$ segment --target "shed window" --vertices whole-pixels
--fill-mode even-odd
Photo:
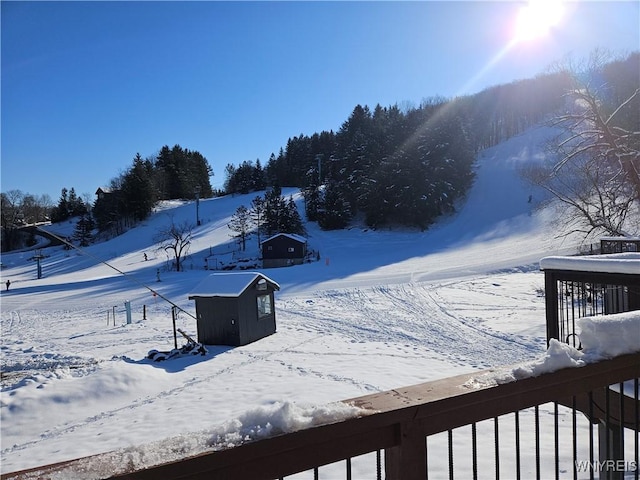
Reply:
[[[288,251],[289,253],[293,253],[295,250],[295,248],[293,247],[288,247]]]
[[[271,315],[273,311],[271,297],[268,293],[267,295],[261,295],[257,297],[258,317],[260,319]]]

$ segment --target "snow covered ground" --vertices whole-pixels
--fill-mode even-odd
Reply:
[[[147,443],[205,429],[211,433],[252,412],[272,411],[282,405],[319,405],[384,390],[486,368],[534,360],[545,353],[544,283],[538,262],[544,256],[576,253],[578,239],[557,238],[551,220],[556,217],[552,207],[534,209],[544,195],[521,182],[516,172],[523,162],[540,161],[540,143],[549,135],[548,129],[538,128],[479,154],[476,183],[458,213],[422,233],[396,229],[375,231],[361,227],[328,233],[308,224],[309,247],[319,250],[322,260],[304,265],[269,270],[267,275],[283,287],[276,295],[277,333],[245,347],[210,346],[208,355],[155,363],[145,359],[149,349],[167,350],[173,347],[171,305],[151,293],[146,285],[192,314],[180,313],[176,326],[195,336],[195,306],[187,295],[209,272],[204,270],[204,258],[214,252],[219,262],[230,262],[235,244],[226,223],[239,205],[248,205],[256,194],[201,200],[198,212],[203,225],[196,228],[184,272],[168,272],[166,253],[156,250],[153,239],[159,229],[170,222],[195,221],[196,207],[192,201],[167,204],[140,226],[112,240],[88,247],[85,255],[57,247],[44,249],[43,278],[37,280],[33,251],[2,255],[2,284],[10,278],[12,287],[1,295],[2,331],[1,458],[2,473]],[[124,301],[132,302],[133,323],[125,323]],[[302,201],[297,190],[285,189],[284,193]],[[100,261],[105,261],[127,274],[121,275]],[[59,232],[71,226],[54,225],[51,229]],[[256,239],[250,239],[250,248],[256,250]]]

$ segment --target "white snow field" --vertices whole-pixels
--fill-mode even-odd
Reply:
[[[43,278],[37,279],[33,250],[3,255],[2,285],[9,278],[12,286],[1,294],[2,361],[1,426],[1,469],[3,473],[120,449],[147,465],[199,451],[214,443],[268,430],[294,428],[313,423],[315,416],[352,415],[332,402],[407,385],[498,366],[533,361],[546,353],[543,284],[538,261],[545,256],[575,253],[580,240],[557,236],[552,206],[537,209],[544,195],[523,183],[516,173],[521,164],[543,159],[541,144],[551,132],[542,126],[479,154],[476,181],[460,211],[423,232],[392,229],[375,231],[361,227],[329,232],[307,224],[309,245],[320,252],[320,262],[264,271],[282,287],[276,294],[277,333],[244,347],[208,346],[208,354],[153,363],[145,358],[149,349],[168,350],[173,347],[171,305],[151,293],[146,285],[192,314],[179,314],[176,327],[196,336],[195,305],[187,296],[210,272],[204,270],[204,258],[213,252],[219,262],[230,262],[235,243],[226,224],[239,205],[248,205],[255,194],[203,200],[198,207],[202,225],[196,228],[184,272],[167,271],[168,258],[153,242],[158,229],[170,222],[195,221],[195,202],[167,202],[143,224],[117,238],[85,248],[86,254],[54,247],[44,249]],[[354,479],[370,475],[371,462],[354,462]],[[131,301],[133,322],[125,323],[124,301]],[[344,478],[327,466],[321,470],[321,478]],[[298,190],[284,189],[284,194],[293,196],[303,208]],[[61,233],[71,225],[52,225],[50,229]],[[257,251],[257,239],[251,238],[249,249]],[[126,274],[119,273],[99,261],[104,260]]]

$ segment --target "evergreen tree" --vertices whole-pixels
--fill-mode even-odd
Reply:
[[[302,235],[306,234],[302,219],[299,213],[296,205],[291,195],[285,205],[284,214],[281,223],[281,231],[284,232]]]
[[[237,168],[232,164],[227,164],[225,168],[225,175],[224,190],[226,194],[233,194],[238,191],[237,186],[237,178],[236,174]]]
[[[63,187],[57,206],[52,209],[51,217],[51,221],[55,223],[58,222],[63,221],[69,218],[79,216],[88,213],[87,205],[84,202],[76,193],[73,187],[69,190]]]
[[[266,182],[265,173],[260,161],[258,157],[256,160],[252,178],[252,191],[260,191],[266,189]]]
[[[285,203],[281,195],[281,188],[276,185],[265,193],[264,202],[264,226],[265,234],[269,237],[278,233],[289,233],[282,230],[282,220],[285,214]]]
[[[320,201],[319,178],[319,172],[317,168],[312,168],[307,172],[308,184],[302,191],[305,202],[305,215],[309,221],[317,221],[318,215],[318,210]]]
[[[237,193],[246,194],[252,191],[262,190],[266,187],[265,173],[262,167],[259,159],[257,159],[255,165],[249,161],[244,161],[240,166],[236,167],[229,163],[225,170],[226,173],[225,188],[226,193],[230,194]]]
[[[60,222],[69,218],[69,211],[68,192],[67,188],[62,188],[61,195],[57,204],[52,211],[51,220],[54,223]]]
[[[89,245],[92,239],[92,232],[95,227],[94,222],[91,216],[87,213],[81,215],[76,225],[73,236],[74,240],[78,241],[81,247],[85,247]]]
[[[248,209],[243,204],[237,208],[228,225],[229,229],[236,233],[235,238],[239,238],[241,242],[241,247],[242,251],[246,251],[246,239],[250,233],[251,225],[251,215]]]
[[[191,151],[184,149],[179,145],[175,145],[172,149],[165,145],[161,149],[155,161],[156,176],[158,184],[157,188],[162,199],[195,199],[197,187],[200,187],[200,197],[209,198],[212,194],[212,189],[210,183],[210,177],[214,174],[205,157],[197,151]]]
[[[245,161],[235,170],[236,180],[235,182],[236,186],[236,193],[246,194],[253,190],[254,180],[254,167],[251,161]]]
[[[79,215],[85,212],[82,212],[82,201],[77,195],[73,186],[69,191],[67,207],[68,211],[68,216],[71,217]]]
[[[155,203],[155,193],[152,181],[152,171],[153,167],[150,161],[144,161],[138,153],[134,159],[132,166],[123,177],[122,188],[122,196],[123,200],[122,205],[125,210],[122,214],[132,217],[134,221],[141,221],[147,218],[151,212]]]
[[[287,201],[281,194],[281,189],[278,185],[265,193],[264,201],[262,201],[263,207],[264,231],[269,237],[278,233],[284,233],[305,234],[304,226],[296,205],[291,196]]]
[[[320,203],[320,207],[318,213],[318,223],[320,227],[326,230],[341,229],[347,226],[351,218],[351,209],[349,204],[343,194],[343,190],[339,188],[336,182],[331,181],[326,184]]]
[[[257,234],[257,240],[259,246],[261,242],[261,233],[263,229],[264,225],[265,209],[265,203],[264,198],[260,196],[256,196],[251,203],[251,211],[250,209],[252,223],[255,227]]]

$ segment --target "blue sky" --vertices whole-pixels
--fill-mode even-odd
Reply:
[[[177,145],[202,152],[214,169],[213,186],[222,186],[225,164],[260,159],[264,166],[272,152],[277,154],[291,136],[339,129],[357,104],[416,106],[425,98],[475,93],[487,87],[533,76],[570,54],[579,60],[598,46],[620,54],[640,49],[640,2],[566,2],[561,21],[547,33],[526,41],[514,42],[514,24],[524,2],[495,1],[391,2],[25,2],[1,1],[1,189],[48,195],[56,202],[63,187],[90,194],[129,167],[138,151],[143,157],[155,154],[164,145]]]

